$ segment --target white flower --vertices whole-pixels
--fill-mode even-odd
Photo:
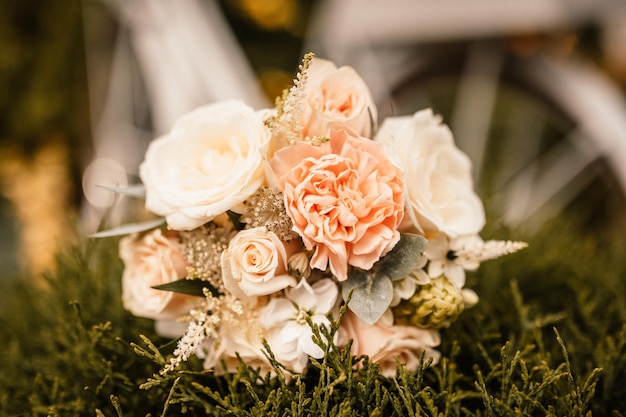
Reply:
[[[463,267],[456,262],[456,258],[451,250],[449,238],[445,234],[440,234],[435,238],[429,239],[427,246],[424,252],[429,261],[427,268],[428,275],[432,278],[437,278],[441,276],[445,276],[453,283],[462,288],[465,284],[465,271]]]
[[[481,262],[481,258],[475,255],[481,253],[484,246],[484,241],[479,235],[476,234],[470,235],[459,236],[453,239],[450,239],[449,248],[450,253],[449,253],[448,257],[453,259],[456,264],[461,266],[464,270],[475,270],[479,268]]]
[[[288,254],[285,246],[275,234],[264,227],[241,230],[230,242],[227,250],[222,253],[221,261],[223,282],[226,289],[230,291],[233,295],[241,297],[241,293],[249,297],[268,295],[279,291],[289,286],[295,286],[297,283],[296,279],[288,274]]]
[[[278,361],[291,368],[296,372],[302,372],[307,364],[308,357],[319,358],[323,357],[323,351],[312,339],[312,330],[307,322],[307,318],[319,326],[329,327],[330,323],[326,315],[334,309],[339,293],[337,285],[330,279],[323,279],[310,285],[303,279],[296,287],[285,290],[285,298],[273,298],[259,313],[259,322],[268,330],[263,333]]]
[[[465,309],[473,307],[479,302],[479,298],[477,294],[473,290],[465,288],[464,287],[461,291]]]
[[[405,174],[406,190],[406,211],[416,230],[422,234],[429,236],[438,232],[443,232],[452,237],[460,235],[478,233],[484,225],[485,221],[484,209],[481,201],[474,191],[471,173],[471,160],[455,146],[452,134],[448,127],[441,124],[441,118],[434,115],[430,109],[415,112],[414,116],[392,117],[385,119],[374,140],[384,143],[396,152],[396,158]]]
[[[468,235],[451,238],[444,234],[440,234],[436,237],[430,239],[424,253],[429,261],[427,269],[428,273],[431,278],[437,278],[443,275],[460,288],[464,287],[465,281],[465,270],[476,270],[480,264],[480,259],[471,255],[478,251],[479,253],[483,246],[483,239],[478,235]]]
[[[437,237],[430,239],[424,253],[429,261],[427,268],[430,278],[436,278],[443,275],[462,288],[465,283],[465,271],[477,270],[482,262],[519,251],[527,246],[526,242],[489,240],[485,242],[478,234],[459,236],[453,239],[441,233]],[[478,299],[476,295],[467,295],[468,300]],[[477,301],[469,301],[468,304],[475,304]]]
[[[422,254],[414,268],[408,276],[400,280],[393,281],[393,297],[390,306],[393,307],[397,306],[401,300],[405,300],[411,298],[415,293],[417,285],[424,285],[430,283],[431,278],[423,268],[426,266],[428,260],[426,256]]]
[[[391,302],[390,307],[395,307],[403,300],[409,299],[415,292],[418,284],[416,279],[409,275],[403,279],[399,280],[393,282],[393,297]]]
[[[150,144],[140,168],[140,176],[146,188],[146,206],[148,210],[165,217],[169,226],[176,230],[191,230],[209,221],[228,210],[237,210],[242,202],[253,194],[265,181],[263,160],[271,132],[264,126],[261,115],[240,101],[227,101],[201,107],[180,118],[169,133],[155,140]]]

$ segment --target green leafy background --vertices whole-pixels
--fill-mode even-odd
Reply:
[[[115,239],[90,241],[67,250],[58,257],[58,269],[39,286],[26,279],[3,283],[0,294],[0,327],[2,366],[0,377],[0,416],[79,416],[92,415],[123,416],[193,415],[405,415],[452,416],[523,415],[534,416],[621,415],[626,408],[626,328],[624,268],[619,259],[625,247],[621,235],[607,234],[600,229],[581,235],[581,213],[567,213],[532,239],[527,250],[483,265],[479,271],[470,275],[468,285],[482,297],[479,305],[465,312],[450,328],[442,330],[441,363],[409,374],[400,367],[397,378],[384,379],[366,359],[357,373],[350,370],[358,359],[329,347],[323,361],[313,363],[310,373],[290,381],[261,375],[243,365],[235,376],[217,377],[201,370],[200,362],[192,360],[185,369],[163,378],[156,376],[164,359],[150,347],[166,344],[154,334],[151,321],[134,318],[122,309],[120,301],[120,266]],[[499,235],[515,232],[498,229]]]

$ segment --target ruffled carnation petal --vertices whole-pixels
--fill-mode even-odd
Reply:
[[[307,249],[315,249],[310,267],[322,270],[329,268],[339,281],[347,279],[348,265],[365,269],[369,268],[399,241],[398,227],[402,221],[404,210],[404,185],[402,172],[386,157],[383,146],[346,130],[331,129],[329,133],[330,140],[323,146],[301,143],[281,149],[270,162],[285,196],[285,207],[294,225],[294,229],[301,237]]]

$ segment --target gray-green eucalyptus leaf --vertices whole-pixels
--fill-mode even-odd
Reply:
[[[96,185],[99,187],[120,194],[132,197],[139,198],[145,198],[146,193],[145,188],[143,184],[131,184],[131,185],[120,187],[122,186],[104,185]]]
[[[378,274],[387,276],[394,281],[403,279],[411,273],[416,266],[420,257],[426,248],[427,240],[421,236],[413,234],[402,234],[400,240],[393,249],[378,262],[374,266]]]
[[[390,278],[384,275],[378,274],[374,271],[352,270],[348,278],[342,285],[342,294],[345,301],[348,298],[351,291],[353,291],[348,306],[357,316],[367,323],[372,324],[379,320],[391,303],[393,296],[393,284]]]

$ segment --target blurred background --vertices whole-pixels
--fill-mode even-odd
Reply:
[[[579,233],[622,233],[626,231],[626,4],[621,0],[436,1],[432,0],[265,0],[41,0],[37,3],[0,0],[0,268],[3,278],[41,272],[53,266],[55,252],[64,245],[107,224],[134,220],[142,213],[134,201],[115,201],[114,195],[96,184],[121,185],[137,183],[137,168],[151,139],[169,130],[175,118],[195,107],[218,100],[239,97],[257,109],[270,106],[277,95],[291,83],[303,54],[311,51],[340,65],[353,65],[373,90],[381,118],[432,107],[452,129],[458,144],[474,160],[477,188],[486,205],[491,228],[514,228],[529,237],[562,213],[574,210],[581,220]]]

